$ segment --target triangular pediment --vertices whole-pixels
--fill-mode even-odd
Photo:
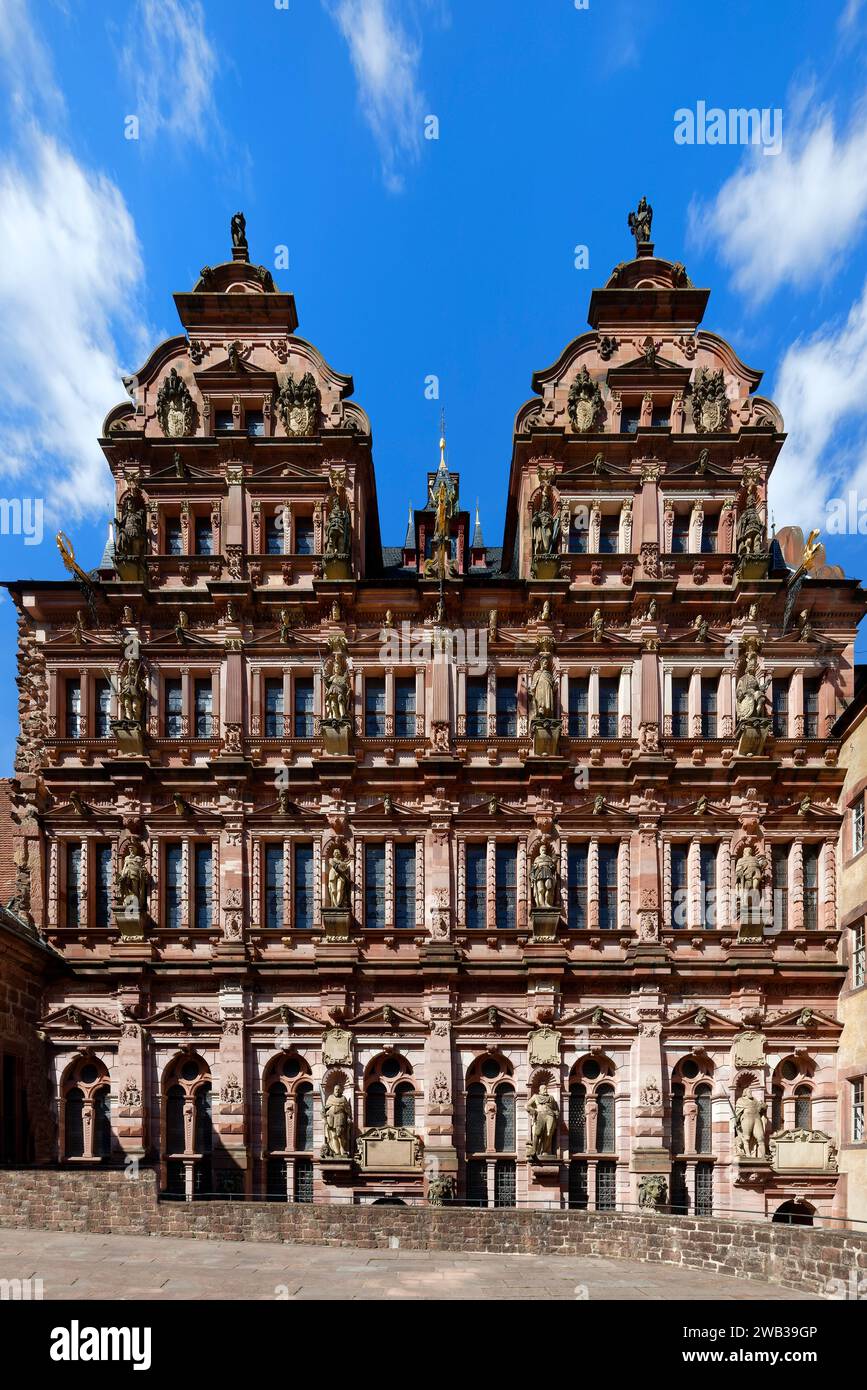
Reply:
[[[636,1023],[613,1009],[595,1005],[589,1005],[573,1012],[556,1021],[555,1027],[563,1031],[570,1029],[586,1029],[603,1030],[596,1033],[593,1040],[594,1050],[603,1050],[609,1032],[623,1032],[634,1034],[637,1030]]]
[[[697,1005],[665,1021],[661,1030],[669,1039],[687,1034],[692,1041],[703,1035],[729,1035],[733,1037],[743,1031],[743,1026],[735,1023],[710,1009]]]
[[[272,1006],[248,1020],[247,1027],[256,1029],[261,1028],[278,1029],[286,1033],[316,1031],[320,1033],[330,1025],[324,1022],[308,1011],[297,1007],[279,1004]]]
[[[536,1026],[516,1012],[496,1005],[496,1021],[492,1020],[490,1013],[492,1006],[484,1006],[472,1010],[465,1016],[454,1022],[453,1031],[484,1032],[490,1037],[494,1038],[503,1033],[526,1033]]]
[[[173,1033],[192,1031],[196,1029],[214,1030],[220,1026],[220,1020],[218,1016],[197,1006],[184,1005],[183,1004],[165,1008],[146,1018],[138,1021],[152,1030],[169,1031]]]
[[[388,1005],[382,1005],[358,1013],[344,1025],[355,1030],[375,1028],[386,1034],[393,1033],[395,1042],[400,1031],[427,1031],[428,1025],[421,1016],[404,1008]]]
[[[60,1030],[67,1030],[74,1035],[88,1034],[92,1032],[115,1033],[119,1028],[121,1020],[116,1016],[110,1016],[101,1010],[73,1005],[67,1005],[51,1011],[41,1022],[40,1026],[56,1033]]]
[[[805,1046],[818,1036],[838,1036],[842,1031],[843,1025],[836,1019],[817,1010],[796,1009],[784,1012],[764,1022],[761,1030],[770,1037],[782,1034],[790,1037],[794,1031],[802,1038]],[[804,1017],[809,1013],[809,1018]]]

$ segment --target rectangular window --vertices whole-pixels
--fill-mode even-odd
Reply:
[[[865,924],[863,920],[855,926],[853,933],[852,972],[852,983],[854,988],[859,988],[867,982],[867,954],[865,954],[865,934]]]
[[[468,929],[482,929],[486,928],[487,876],[487,846],[483,844],[467,844],[466,849],[466,922]]]
[[[717,716],[718,678],[715,676],[701,677],[701,734],[703,738],[717,738]]]
[[[218,409],[214,411],[214,427],[216,433],[223,433],[234,429],[234,419],[232,409]]]
[[[688,926],[688,846],[681,844],[671,844],[671,922],[673,927],[682,928]]]
[[[804,923],[805,929],[818,929],[819,883],[819,847],[814,845],[804,845],[803,850],[803,880],[804,884],[803,897]]]
[[[66,847],[66,926],[73,928],[81,925],[80,914],[81,869],[82,865],[82,847],[80,843],[69,843]]]
[[[701,895],[700,900],[701,926],[705,929],[714,929],[716,925],[717,849],[716,845],[702,845],[699,850]]]
[[[684,738],[689,736],[689,679],[685,677],[677,677],[672,679],[672,736],[678,738]]]
[[[605,738],[616,738],[618,734],[618,717],[619,679],[615,677],[604,677],[599,679],[599,736]]]
[[[213,924],[213,878],[212,845],[199,843],[195,845],[194,858],[194,921],[196,929],[210,930]]]
[[[773,678],[771,691],[772,709],[772,730],[775,737],[786,738],[788,734],[790,677]]]
[[[714,1164],[705,1162],[698,1162],[695,1167],[695,1187],[694,1212],[696,1216],[711,1216],[713,1212],[713,1176]]]
[[[717,531],[719,519],[715,514],[705,514],[701,530],[701,552],[707,554],[714,553],[717,548]]]
[[[568,544],[569,554],[586,554],[589,550],[589,532],[587,508],[583,505],[577,507],[571,518],[570,523]]]
[[[466,686],[466,737],[471,738],[485,738],[487,734],[487,679],[483,677],[472,677],[467,679]]]
[[[97,927],[106,927],[110,924],[113,892],[112,849],[110,844],[102,843],[96,845],[95,856],[96,884],[95,901],[95,922]]]
[[[588,1164],[586,1160],[574,1160],[569,1164],[568,1187],[568,1204],[570,1209],[587,1210],[588,1204]]]
[[[266,516],[265,525],[265,553],[269,555],[279,555],[284,553],[284,515],[282,511]]]
[[[200,738],[212,737],[213,689],[211,678],[195,679],[194,689],[195,737]]]
[[[618,846],[609,844],[600,844],[598,850],[599,912],[599,929],[614,929],[617,925],[617,884]]]
[[[576,677],[570,676],[568,686],[569,691],[568,730],[570,737],[589,737],[589,683],[586,677]]]
[[[313,845],[299,843],[294,845],[293,866],[293,924],[296,929],[307,929],[313,926],[314,896],[314,862]]]
[[[245,413],[244,421],[246,434],[251,437],[259,437],[264,436],[264,411],[247,409]]]
[[[787,931],[789,922],[788,903],[789,859],[790,845],[773,845],[772,850],[773,910],[774,928],[776,932]]]
[[[213,536],[211,522],[209,517],[195,517],[195,551],[197,555],[209,556],[213,554]]]
[[[284,854],[282,843],[270,843],[265,846],[264,863],[265,891],[265,926],[270,929],[283,929]]]
[[[865,1119],[864,1079],[860,1078],[851,1082],[852,1088],[852,1141],[857,1142],[863,1141],[865,1134],[864,1117]]]
[[[165,845],[164,858],[165,881],[164,886],[164,925],[168,928],[180,928],[182,921],[182,845],[178,843],[169,843]]]
[[[469,1206],[482,1207],[488,1207],[487,1172],[487,1164],[485,1160],[469,1160],[467,1164],[467,1202]]]
[[[586,928],[588,924],[588,844],[569,844],[567,851],[567,897],[568,925],[570,930],[578,930]]]
[[[863,792],[852,808],[852,854],[858,854],[863,850],[865,841],[865,798]]]
[[[295,677],[294,684],[294,737],[299,738],[312,738],[314,734],[314,681],[312,677]]]
[[[394,687],[395,701],[395,736],[399,738],[406,738],[413,737],[416,732],[416,687],[415,676],[395,677]]]
[[[166,738],[180,738],[182,734],[183,702],[182,682],[181,678],[167,678],[164,683],[165,734]]]
[[[502,677],[498,676],[496,683],[496,733],[498,737],[517,737],[517,677]]]
[[[517,846],[512,843],[498,843],[495,850],[496,926],[503,929],[516,929],[517,884]]]
[[[65,682],[65,737],[70,738],[81,738],[81,686],[80,681],[68,679]]]
[[[652,410],[652,415],[651,424],[653,428],[670,428],[670,404],[663,406],[654,406]]]
[[[386,705],[385,682],[384,678],[368,676],[365,680],[365,734],[369,737],[384,737],[386,728]]]
[[[111,733],[111,681],[104,679],[97,679],[94,686],[95,700],[95,736],[99,738],[108,738]]]
[[[689,551],[690,514],[685,512],[677,512],[674,516],[671,541],[671,554],[683,554]]]
[[[812,678],[804,680],[804,736],[808,738],[816,738],[820,737],[819,720],[819,702],[821,678]]]
[[[365,926],[369,929],[380,929],[385,927],[385,844],[373,844],[367,843],[364,850],[365,890]]]
[[[596,1166],[596,1211],[614,1211],[616,1207],[616,1163],[609,1161],[599,1161]]]
[[[266,678],[264,685],[265,727],[265,737],[272,738],[282,738],[284,731],[284,683],[282,677]]]
[[[312,518],[304,517],[295,517],[294,522],[294,534],[295,554],[305,556],[314,554],[315,539],[314,524]]]
[[[395,844],[394,849],[394,921],[397,928],[413,928],[416,924],[416,849],[414,844]]]
[[[619,515],[615,514],[603,513],[600,518],[598,553],[603,554],[616,554],[619,550]]]
[[[183,533],[180,518],[176,516],[165,517],[164,529],[165,541],[165,554],[169,556],[179,556],[183,554]]]
[[[621,433],[631,434],[635,434],[639,427],[641,413],[641,409],[640,405],[623,405],[621,412]]]

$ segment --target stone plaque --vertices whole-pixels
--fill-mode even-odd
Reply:
[[[765,1034],[751,1029],[743,1032],[735,1040],[733,1051],[733,1065],[738,1068],[745,1067],[753,1067],[762,1068],[765,1064]]]
[[[772,1137],[770,1143],[772,1161],[775,1171],[782,1173],[795,1173],[807,1171],[836,1172],[836,1150],[833,1140],[821,1131],[792,1130],[784,1131]]]
[[[400,1127],[382,1127],[367,1131],[358,1137],[357,1158],[363,1169],[398,1171],[413,1171],[421,1166],[421,1144],[413,1131]]]
[[[529,1034],[529,1062],[531,1066],[542,1065],[559,1065],[560,1055],[561,1033],[546,1026],[542,1026]]]
[[[347,1029],[334,1028],[326,1030],[322,1041],[323,1054],[323,1062],[326,1067],[334,1065],[347,1065],[352,1063],[352,1035]]]

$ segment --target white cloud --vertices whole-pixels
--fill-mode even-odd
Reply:
[[[0,165],[0,320],[0,375],[4,384],[0,405],[0,472],[18,476],[21,495],[42,495],[50,517],[92,515],[104,511],[111,498],[111,478],[96,440],[106,411],[123,397],[117,340],[136,335],[136,301],[142,275],[140,249],[133,221],[120,192],[108,178],[83,167],[52,138],[34,127],[18,153]]]
[[[394,0],[326,0],[326,5],[347,42],[358,85],[361,108],[377,142],[386,186],[392,191],[399,191],[403,185],[400,166],[403,161],[415,161],[419,156],[425,112],[424,101],[419,85],[420,45],[412,40],[398,17]]]
[[[802,287],[832,277],[849,245],[862,229],[867,211],[867,108],[861,106],[845,133],[837,134],[831,114],[820,109],[803,123],[783,120],[783,152],[772,158],[751,151],[735,174],[723,184],[713,202],[690,207],[690,233],[700,244],[713,243],[721,259],[733,269],[735,287],[760,303],[785,283]]]
[[[130,23],[129,40],[123,54],[123,67],[134,82],[136,108],[128,113],[139,116],[142,141],[164,132],[179,142],[206,146],[221,129],[214,99],[214,83],[218,69],[217,54],[206,33],[204,10],[199,0],[139,0]]]
[[[844,324],[827,325],[809,339],[796,341],[785,353],[778,375],[774,396],[783,414],[788,440],[772,475],[770,496],[778,524],[821,525],[827,498],[844,496],[849,487],[862,492],[867,481],[867,463],[863,462],[867,416],[867,282],[859,299],[852,307]]]
[[[0,61],[13,114],[20,117],[28,115],[37,104],[52,109],[55,113],[62,111],[64,104],[62,95],[55,82],[50,55],[34,27],[27,0],[0,0]]]

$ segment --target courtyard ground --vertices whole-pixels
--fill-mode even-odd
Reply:
[[[620,1260],[524,1255],[487,1255],[391,1249],[381,1250],[285,1244],[57,1233],[34,1230],[0,1229],[0,1280],[41,1279],[43,1299],[122,1300],[128,1299],[335,1300],[427,1299],[656,1300],[746,1300],[811,1301],[813,1296],[763,1283],[707,1274],[677,1267]]]

